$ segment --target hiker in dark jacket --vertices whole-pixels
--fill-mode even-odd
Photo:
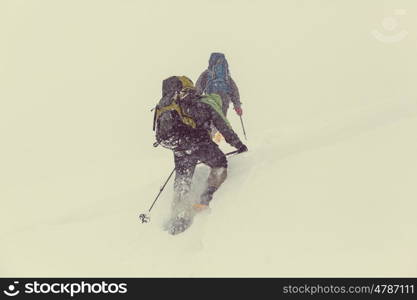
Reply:
[[[223,112],[226,117],[230,102],[232,102],[235,110],[238,115],[241,116],[243,112],[242,111],[239,93],[237,86],[231,76],[228,68],[228,64],[224,54],[222,53],[212,53],[209,60],[209,66],[199,77],[196,83],[196,88],[199,93],[204,94],[216,93],[220,95],[223,103]]]
[[[239,152],[246,152],[247,148],[233,130],[219,107],[218,109],[194,88],[191,80],[184,76],[172,76],[163,81],[162,98],[156,107],[155,118],[156,139],[159,144],[173,151],[176,173],[174,185],[175,194],[174,205],[182,201],[187,197],[196,165],[199,161],[207,165],[211,168],[206,187],[199,200],[194,206],[197,210],[207,207],[215,192],[227,177],[227,160],[225,155],[211,139],[209,132],[212,124],[219,130],[229,144],[238,149]]]

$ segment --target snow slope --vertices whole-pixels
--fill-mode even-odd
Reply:
[[[417,94],[415,88],[417,43],[414,35],[395,45],[382,44],[368,33],[398,2],[385,1],[384,9],[378,4],[336,4],[323,0],[319,6],[298,1],[286,2],[265,1],[256,8],[259,19],[248,26],[248,17],[253,15],[253,3],[240,1],[240,13],[229,26],[200,24],[187,35],[178,37],[168,21],[176,6],[168,1],[89,1],[66,3],[45,0],[41,3],[7,2],[5,9],[0,10],[9,29],[1,31],[7,41],[0,76],[5,85],[1,92],[0,120],[2,141],[0,160],[0,276],[138,276],[417,276],[416,204],[417,150]],[[173,74],[186,74],[195,79],[205,66],[210,52],[219,49],[227,54],[233,75],[241,89],[249,152],[229,158],[229,177],[213,199],[211,213],[198,216],[190,229],[179,236],[171,236],[160,229],[168,213],[172,192],[172,180],[154,207],[149,224],[140,224],[138,214],[148,209],[163,182],[173,167],[172,155],[168,150],[152,147],[153,139],[150,108],[160,96],[160,80]],[[194,178],[197,189],[204,183],[208,169],[200,165]],[[202,9],[213,15],[220,3],[201,1]],[[177,20],[179,27],[198,23],[197,14],[190,13],[190,20]],[[225,21],[238,2],[232,1],[222,6]],[[230,120],[241,137],[239,121],[231,109]],[[405,20],[410,32],[416,18]],[[415,4],[403,2],[410,13]],[[155,24],[156,16],[167,23]],[[227,152],[232,149],[223,143],[221,147]],[[197,10],[183,3],[192,13]]]
[[[171,236],[161,230],[162,222],[167,213],[172,190],[168,188],[154,208],[151,224],[139,224],[136,213],[146,210],[171,166],[169,161],[160,166],[160,172],[149,173],[146,181],[128,182],[124,180],[114,181],[114,177],[97,169],[80,178],[60,178],[75,186],[80,181],[87,181],[95,186],[111,183],[114,195],[95,195],[83,204],[67,210],[61,215],[43,215],[36,204],[27,211],[14,212],[14,216],[30,216],[33,220],[27,221],[25,226],[16,225],[13,232],[2,232],[2,275],[15,276],[245,276],[416,276],[415,252],[417,243],[414,238],[417,224],[414,216],[416,161],[413,157],[417,149],[417,140],[410,141],[417,124],[417,108],[414,104],[409,110],[382,116],[375,122],[360,125],[356,123],[334,132],[324,132],[297,140],[279,135],[251,139],[251,152],[230,158],[230,171],[228,180],[216,195],[210,214],[197,217],[193,226],[181,235]],[[142,166],[137,163],[121,164],[106,167],[126,180]],[[195,179],[201,182],[207,174],[206,167],[200,166]],[[42,184],[37,183],[38,189],[44,190]]]

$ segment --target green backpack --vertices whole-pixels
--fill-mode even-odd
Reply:
[[[228,126],[230,129],[231,127],[230,123],[224,114],[222,110],[222,101],[221,97],[217,94],[213,94],[207,94],[198,100],[209,105],[218,113]]]

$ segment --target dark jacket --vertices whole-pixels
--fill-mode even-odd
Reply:
[[[200,75],[196,83],[196,88],[198,92],[202,94],[206,93],[208,81],[210,74],[210,69],[212,71],[217,59],[221,58],[226,65],[227,73],[227,80],[229,84],[229,92],[223,92],[217,93],[221,96],[223,103],[223,111],[225,112],[231,101],[235,107],[240,107],[241,104],[240,99],[239,91],[237,86],[231,76],[228,70],[228,66],[227,61],[223,53],[212,53],[209,60],[209,65],[207,69]]]
[[[209,105],[205,103],[198,101],[198,99],[191,97],[184,99],[180,101],[180,105],[185,113],[193,118],[196,122],[196,130],[202,129],[205,131],[204,135],[207,140],[211,140],[209,132],[211,129],[210,124],[212,123],[223,136],[225,139],[225,141],[235,148],[239,148],[243,145],[236,133],[233,130],[217,112]]]
[[[227,93],[220,95],[225,105],[229,105],[230,102],[232,102],[234,106],[239,107],[241,105],[239,92],[238,88],[233,79],[229,75],[229,80],[231,91]],[[209,70],[205,70],[199,77],[196,83],[196,88],[198,92],[203,94],[204,93],[207,85],[209,73]]]
[[[182,150],[189,149],[197,145],[211,142],[211,138],[209,132],[211,129],[210,124],[212,123],[223,136],[227,143],[238,149],[243,145],[238,136],[219,114],[209,105],[198,100],[203,96],[195,89],[181,90],[181,85],[176,77],[170,77],[163,82],[163,96],[157,107],[163,107],[171,104],[174,98],[184,113],[195,121],[195,129],[183,123],[177,113],[173,111],[171,112],[162,114],[156,122],[157,136],[157,141],[164,145],[176,150]],[[160,140],[168,140],[164,138],[170,136],[170,140],[163,142]]]

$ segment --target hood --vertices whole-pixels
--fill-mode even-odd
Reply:
[[[209,69],[213,69],[211,68],[216,64],[219,59],[223,59],[227,66],[227,61],[224,54],[222,53],[218,53],[214,52],[216,53],[212,53],[209,60]]]

